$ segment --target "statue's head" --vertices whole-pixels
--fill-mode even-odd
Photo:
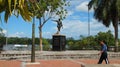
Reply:
[[[57,20],[60,21],[60,19]]]

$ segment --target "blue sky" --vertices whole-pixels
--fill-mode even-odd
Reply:
[[[68,37],[75,37],[73,38],[78,39],[80,35],[87,36],[88,36],[88,13],[87,6],[86,6],[90,0],[72,0],[70,1],[70,5],[71,6],[67,7],[68,13],[66,19],[65,19],[61,22],[63,22],[63,28],[60,33],[67,36]],[[31,38],[32,36],[32,21],[30,22],[26,22],[19,16],[17,19],[15,16],[11,16],[9,19],[7,25],[5,22],[4,24],[3,13],[1,14],[2,18],[2,23],[0,23],[0,28],[1,26],[4,30],[3,32],[9,37],[27,37]],[[91,10],[90,13],[90,35],[95,35],[99,32],[101,32],[99,31],[105,32],[109,30],[111,30],[114,35],[114,30],[112,26],[112,25],[108,28],[107,28],[99,22],[93,18],[93,10]],[[44,25],[43,30],[43,37],[46,38],[52,38],[52,34],[53,35],[56,33],[57,29],[57,24],[54,22],[50,20]],[[39,33],[38,28],[39,23],[37,19],[35,25],[36,25],[35,34],[36,37],[39,37]],[[120,28],[119,31],[120,33]],[[119,36],[120,38],[120,35]]]

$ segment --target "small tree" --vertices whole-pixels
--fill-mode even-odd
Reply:
[[[3,47],[6,41],[5,35],[4,32],[3,34],[1,30],[0,35],[0,51],[4,50],[3,49]]]
[[[65,8],[64,10],[64,6],[67,6],[66,0],[41,0],[37,2],[38,7],[40,8],[38,10],[37,8],[35,12],[36,14],[36,15],[39,20],[39,30],[40,44],[40,50],[42,51],[43,50],[42,43],[42,28],[48,20],[49,20],[56,17],[57,15],[59,19],[60,17],[61,20],[65,19],[66,14],[67,12]]]

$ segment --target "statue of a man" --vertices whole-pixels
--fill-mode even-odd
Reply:
[[[56,20],[53,21],[57,22],[57,26],[58,30],[56,34],[59,34],[61,27],[63,27],[62,23],[60,19]]]

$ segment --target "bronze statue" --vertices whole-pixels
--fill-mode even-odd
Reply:
[[[57,22],[57,26],[58,30],[56,34],[59,34],[61,27],[63,27],[62,23],[60,19],[56,20],[52,20],[56,22]]]

